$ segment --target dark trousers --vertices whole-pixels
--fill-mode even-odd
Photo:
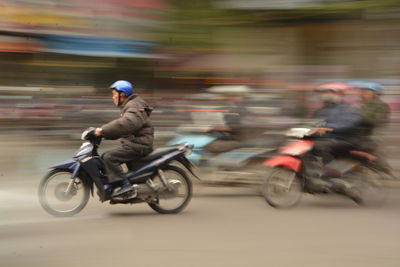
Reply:
[[[323,173],[323,169],[324,165],[331,161],[336,157],[341,155],[346,154],[354,147],[352,143],[343,140],[337,139],[319,139],[314,141],[314,146],[313,151],[306,156],[303,161],[304,167],[304,173],[306,178],[320,178]]]
[[[103,162],[104,162],[108,178],[110,183],[118,181],[124,179],[124,173],[121,164],[126,163],[137,160],[143,157],[142,153],[134,150],[129,150],[122,148],[115,148],[117,149],[110,150],[106,152],[102,155]]]
[[[350,142],[338,139],[321,139],[315,141],[315,144],[312,152],[314,155],[322,158],[324,164],[328,163],[336,157],[338,156],[345,155],[352,149],[354,149],[354,145]]]

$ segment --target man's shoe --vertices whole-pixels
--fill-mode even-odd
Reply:
[[[130,193],[135,193],[133,194],[136,195],[135,188],[128,182],[123,182],[121,187],[116,189],[113,193],[112,196],[112,197],[116,197],[124,195]]]

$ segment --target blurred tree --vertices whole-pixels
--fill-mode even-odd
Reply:
[[[258,26],[273,25],[277,23],[298,23],[302,21],[350,19],[357,19],[362,18],[365,10],[376,9],[382,9],[387,10],[393,7],[400,7],[400,0],[361,0],[345,1],[341,0],[322,3],[317,1],[309,6],[293,8],[279,9],[268,9],[268,4],[264,4],[265,8],[255,9],[256,10],[247,9],[231,8],[229,4],[223,5],[216,4],[227,1],[209,0],[195,0],[191,1],[183,0],[169,0],[171,7],[169,11],[167,25],[160,33],[160,46],[165,49],[203,50],[216,49],[220,48],[213,37],[216,33],[216,27],[244,26]]]
[[[169,21],[167,22],[167,26],[164,31],[161,32],[161,45],[163,48],[172,50],[179,49],[191,50],[206,49],[211,49],[214,47],[213,40],[213,26],[209,19],[216,16],[224,10],[218,10],[212,9],[212,0],[197,0],[192,1],[178,0],[170,0],[172,7],[169,12]]]
[[[302,65],[335,64],[335,61],[328,62],[322,53],[318,54],[315,47],[321,46],[321,42],[313,44],[313,40],[323,40],[323,36],[334,38],[332,31],[336,26],[331,26],[331,31],[324,34],[330,25],[319,22],[342,21],[350,20],[355,21],[368,19],[370,14],[381,14],[380,18],[386,19],[386,14],[400,6],[400,0],[356,0],[308,1],[309,6],[297,5],[296,0],[288,1],[294,4],[290,6],[284,6],[280,9],[269,7],[267,3],[275,1],[241,0],[169,0],[170,5],[165,26],[159,32],[161,53],[170,54],[169,60],[155,62],[156,66],[155,77],[172,80],[180,78],[184,85],[192,84],[191,78],[198,79],[220,75],[239,75],[232,72],[228,73],[223,68],[231,62],[237,63],[237,58],[246,58],[247,62],[253,60],[250,56],[265,55],[265,65],[295,64]],[[289,43],[295,48],[291,53],[284,52],[284,46]],[[251,69],[243,65],[242,71],[257,71],[260,64]],[[250,9],[248,2],[258,3],[262,7]],[[238,57],[227,56],[223,65],[224,58],[215,55],[229,53]],[[320,32],[306,26],[307,25],[321,26]],[[242,8],[232,5],[233,2],[241,2]],[[206,68],[211,64],[215,64],[218,68]],[[259,44],[253,44],[251,40],[257,40]],[[182,68],[188,65],[193,68]],[[283,34],[280,29],[288,32]],[[161,83],[165,86],[165,79]],[[247,66],[252,66],[251,61]],[[258,61],[262,60],[259,56]]]

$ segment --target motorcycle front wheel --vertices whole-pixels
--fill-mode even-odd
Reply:
[[[171,191],[166,191],[162,192],[148,204],[151,208],[157,212],[164,214],[171,214],[180,212],[187,206],[191,199],[192,195],[192,183],[186,172],[180,168],[176,166],[169,166],[162,170],[167,183],[171,184]],[[152,180],[157,183],[161,183],[161,177],[157,176]]]
[[[266,202],[272,206],[278,208],[289,208],[295,206],[300,201],[303,191],[303,183],[296,174],[296,173],[287,169],[278,167],[272,169],[267,175],[262,185],[262,194]]]
[[[71,172],[68,170],[54,169],[44,176],[40,182],[38,191],[39,201],[44,210],[46,210],[51,215],[59,217],[65,217],[72,216],[80,212],[85,207],[88,202],[90,194],[89,187],[85,185],[84,181],[79,177],[71,179]]]

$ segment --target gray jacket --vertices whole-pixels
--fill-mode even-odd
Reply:
[[[103,132],[103,136],[107,139],[114,140],[120,138],[121,143],[123,148],[129,150],[134,150],[143,156],[149,153],[153,150],[154,130],[149,118],[152,111],[152,109],[142,98],[137,95],[132,95],[121,105],[121,117],[110,122],[102,126]]]

